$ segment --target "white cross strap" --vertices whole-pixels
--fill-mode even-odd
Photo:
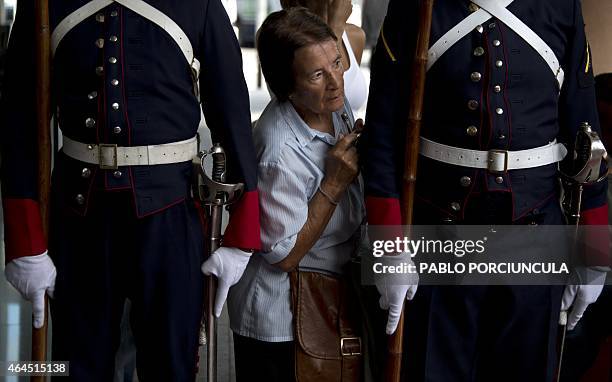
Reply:
[[[473,2],[483,8],[488,12],[496,17],[520,36],[543,58],[550,68],[558,82],[560,90],[564,81],[564,72],[561,67],[560,63],[551,47],[528,26],[506,8],[501,6],[496,0],[473,0]]]
[[[54,56],[58,46],[67,33],[84,20],[105,7],[113,3],[113,0],[92,0],[71,13],[60,22],[53,31],[51,37],[51,44],[52,56]]]
[[[115,2],[120,4],[152,22],[161,28],[175,41],[185,58],[192,71],[195,86],[199,77],[200,65],[199,61],[195,57],[192,45],[188,37],[180,27],[169,17],[143,0],[92,0],[70,14],[59,23],[52,33],[51,42],[52,55],[54,56],[57,48],[59,44],[69,31],[81,22],[105,7]],[[198,91],[194,89],[197,95]]]
[[[477,27],[492,18],[492,15],[483,9],[480,9],[473,13],[447,32],[433,44],[429,50],[428,55],[427,70],[429,70],[442,55],[456,43]],[[502,0],[501,6],[505,7],[512,3],[515,0]]]
[[[494,17],[500,20],[528,43],[544,60],[550,68],[558,83],[560,90],[564,81],[564,72],[554,52],[550,46],[517,17],[506,8],[515,0],[471,0],[481,8],[469,16],[447,32],[433,44],[429,51],[427,70],[429,70],[442,55],[456,43],[472,31],[479,25]]]
[[[531,149],[518,151],[496,150],[483,151],[460,148],[446,145],[429,140],[422,137],[420,139],[420,154],[431,159],[444,163],[471,168],[485,169],[496,174],[510,170],[524,169],[538,167],[559,162],[566,156],[567,150],[564,145],[553,141],[547,145]]]

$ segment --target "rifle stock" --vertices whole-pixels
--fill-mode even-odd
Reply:
[[[418,17],[419,23],[417,32],[416,51],[412,68],[410,85],[411,87],[404,155],[404,173],[402,179],[401,208],[402,224],[409,227],[412,223],[414,199],[416,186],[417,170],[417,164],[419,152],[419,141],[422,116],[429,46],[434,0],[420,0]],[[402,312],[397,329],[394,334],[389,337],[388,346],[388,356],[386,360],[384,380],[388,382],[399,382],[401,375],[402,343],[404,324],[404,313]],[[409,236],[411,232],[404,232]]]
[[[48,0],[36,0],[35,6],[36,50],[36,94],[35,98],[37,119],[38,156],[38,199],[42,223],[43,234],[46,242],[48,242],[49,221],[49,206],[51,159],[50,116],[50,67],[51,63],[50,46],[50,33]],[[48,299],[45,295],[45,317],[43,326],[39,329],[32,328],[32,361],[46,361],[48,311],[47,306]],[[44,377],[34,376],[31,381],[43,381]]]

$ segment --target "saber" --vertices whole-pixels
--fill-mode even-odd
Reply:
[[[200,151],[193,161],[195,181],[193,187],[193,193],[206,208],[205,210],[209,224],[209,242],[207,258],[221,246],[222,215],[224,206],[234,203],[241,197],[244,187],[244,183],[232,184],[226,184],[226,168],[227,161],[226,154],[222,147],[217,143],[208,151]],[[204,296],[204,311],[200,329],[199,344],[207,346],[207,381],[212,382],[216,381],[217,371],[217,352],[216,319],[214,312],[214,307],[217,284],[216,277],[212,276],[206,277]],[[212,177],[208,176],[205,169],[205,160],[208,156],[212,157]]]
[[[581,215],[582,194],[585,186],[591,185],[603,181],[607,176],[607,170],[600,174],[601,164],[607,160],[607,153],[603,143],[597,133],[593,130],[588,122],[583,122],[578,131],[574,145],[573,158],[569,169],[569,173],[561,171],[561,178],[565,191],[562,200],[562,204],[568,223],[574,226],[573,235],[573,240],[574,254],[577,249],[579,232],[578,231]],[[557,367],[557,382],[559,382],[561,377],[562,365],[567,327],[568,311],[561,311],[559,321],[561,339],[560,343],[558,364]]]

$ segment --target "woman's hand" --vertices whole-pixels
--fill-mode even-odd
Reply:
[[[325,177],[321,183],[321,187],[324,192],[329,195],[335,200],[339,200],[341,195],[352,182],[359,172],[357,151],[354,145],[355,140],[358,138],[358,132],[353,132],[341,138],[332,149],[328,152],[325,163]]]
[[[351,0],[330,0],[327,12],[327,22],[330,27],[334,32],[340,41],[345,28],[346,22],[351,14],[352,12],[352,4]]]

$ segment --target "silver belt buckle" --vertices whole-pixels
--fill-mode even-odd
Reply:
[[[508,168],[508,164],[509,154],[507,150],[492,149],[488,151],[487,165],[487,169],[489,172],[499,174],[507,172]],[[503,156],[503,166],[498,159],[500,155]]]
[[[103,170],[114,170],[118,169],[117,148],[117,144],[98,144],[99,158],[99,168]]]

